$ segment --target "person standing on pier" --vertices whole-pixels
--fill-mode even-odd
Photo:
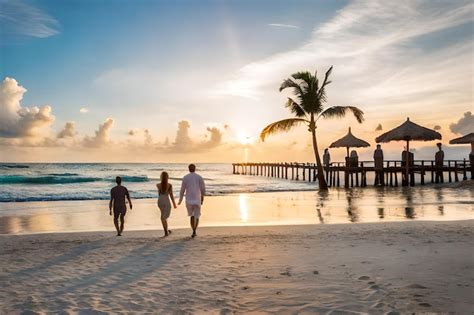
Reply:
[[[325,168],[326,172],[326,179],[328,179],[329,173],[329,169],[331,161],[329,150],[328,148],[325,148],[323,156],[323,164]]]
[[[444,181],[443,172],[442,168],[444,163],[444,152],[442,149],[442,145],[441,143],[437,143],[438,150],[435,155],[435,159],[436,173],[435,182],[438,183],[443,183]]]
[[[374,186],[375,184],[375,186],[379,185],[384,186],[383,161],[384,161],[383,152],[380,144],[377,144],[376,149],[373,156],[374,160],[375,180]]]
[[[407,147],[404,147],[404,151],[402,153],[402,160],[401,167],[405,167],[407,162],[409,167],[413,167],[414,165],[414,154],[411,152],[407,151]],[[402,172],[402,182],[404,186],[409,186],[410,182],[414,184],[414,173],[412,169],[409,172],[409,179],[404,177],[406,177],[406,176],[405,172]]]

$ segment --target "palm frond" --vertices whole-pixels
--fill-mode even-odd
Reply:
[[[348,112],[352,112],[352,113],[358,122],[361,123],[364,121],[364,112],[358,108],[354,106],[333,106],[328,108],[320,114],[320,117],[327,118],[340,118],[345,117],[346,113]]]
[[[299,85],[301,86],[304,93],[305,94],[307,94],[312,88],[314,84],[314,78],[310,72],[306,71],[302,72],[298,72],[291,75],[295,80],[300,80],[301,82]]]
[[[270,124],[263,129],[260,134],[260,138],[263,142],[267,136],[273,134],[280,132],[286,132],[302,123],[307,123],[309,122],[305,119],[299,118],[292,118],[288,119],[284,119]]]
[[[299,104],[292,99],[290,98],[288,98],[288,100],[285,106],[285,107],[289,108],[291,112],[295,114],[296,117],[304,117],[306,116],[306,112],[305,111],[300,104]]]
[[[331,82],[333,82],[328,80],[330,75],[332,72],[333,66],[331,66],[327,71],[325,74],[325,77],[323,83],[319,89],[318,93],[318,97],[322,104],[323,103],[327,101],[325,100],[327,100],[325,87],[331,83]]]
[[[285,80],[284,80],[279,89],[280,92],[285,89],[288,88],[293,88],[293,93],[299,100],[301,105],[302,101],[303,103],[304,96],[304,92],[301,86],[296,82],[290,78],[289,78]]]

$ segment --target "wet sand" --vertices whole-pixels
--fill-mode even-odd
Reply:
[[[117,237],[111,232],[23,235],[0,235],[0,280],[0,313],[53,312],[89,313],[94,311],[108,313],[127,312],[174,313],[224,313],[269,312],[290,313],[367,312],[371,313],[444,312],[469,313],[473,310],[474,220],[447,222],[416,221],[402,222],[291,226],[211,227],[200,229],[197,239],[189,239],[190,230],[175,230],[169,238],[159,238],[159,231],[144,231],[126,232],[123,237]]]
[[[419,220],[459,220],[474,219],[474,186],[460,187],[427,185],[407,188],[381,188],[333,189],[327,194],[312,192],[284,192],[240,194],[206,197],[202,212],[202,226],[290,225],[404,221]],[[108,209],[108,201],[104,200],[82,201],[16,202],[0,203],[0,234],[15,234],[53,232],[113,231],[114,229]],[[126,225],[129,230],[148,230],[161,229],[160,215],[156,203],[156,199],[133,200],[134,210],[127,212]],[[171,228],[182,228],[188,226],[187,213],[183,204],[171,213],[169,224]]]

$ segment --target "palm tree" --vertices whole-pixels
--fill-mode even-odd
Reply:
[[[312,143],[318,171],[318,179],[320,191],[329,189],[323,173],[323,168],[320,159],[316,135],[317,121],[321,118],[340,118],[345,116],[347,112],[352,112],[358,122],[362,123],[364,119],[362,110],[353,106],[338,106],[326,107],[325,104],[327,100],[326,93],[326,86],[332,82],[328,80],[333,67],[331,66],[325,74],[324,80],[320,86],[317,76],[317,72],[313,75],[309,72],[299,72],[292,75],[291,78],[284,80],[280,87],[280,91],[291,87],[296,98],[289,97],[285,106],[297,117],[285,119],[272,123],[263,129],[260,135],[261,140],[264,141],[267,136],[279,132],[288,131],[297,125],[304,124],[308,126],[308,130],[312,135]]]

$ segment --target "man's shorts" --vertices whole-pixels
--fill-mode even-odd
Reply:
[[[199,218],[201,215],[201,205],[199,204],[186,204],[186,207],[188,212],[188,216],[192,216],[196,218]]]
[[[126,210],[128,209],[124,208],[126,209],[115,209],[115,207],[113,211],[114,213],[114,220],[117,220],[120,216],[123,217],[126,215]]]

